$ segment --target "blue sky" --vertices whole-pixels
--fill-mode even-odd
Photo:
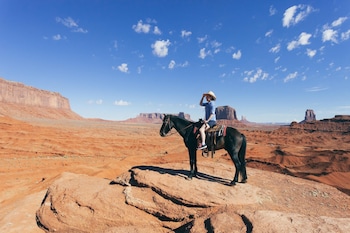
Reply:
[[[212,90],[217,96],[216,106],[228,105],[235,108],[239,119],[243,116],[253,122],[287,122],[303,120],[306,109],[313,109],[318,119],[330,118],[338,114],[350,114],[350,0],[279,1],[238,1],[220,0],[216,1],[146,0],[142,1],[68,0],[0,0],[0,77],[49,91],[58,92],[69,99],[72,110],[84,117],[123,120],[135,117],[140,113],[173,113],[184,112],[190,114],[192,119],[196,120],[204,116],[204,111],[199,104],[202,93]]]

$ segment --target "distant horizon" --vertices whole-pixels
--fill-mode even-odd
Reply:
[[[81,115],[77,112],[73,110],[71,106],[70,107],[70,110],[84,118],[89,119],[97,119],[109,121],[125,121],[131,119],[137,118],[138,117],[142,114],[178,114],[182,112],[182,113],[187,114],[189,115],[191,119],[195,121],[201,118],[195,119],[192,118],[190,113],[188,112],[181,111],[177,112],[139,112],[136,116],[118,120],[108,119],[97,117],[85,117]],[[9,82],[16,83],[32,88],[36,89],[40,91],[44,91],[57,94],[61,96],[62,98],[66,98],[68,100],[70,106],[70,101],[68,97],[64,97],[61,93],[48,90],[40,89],[33,86],[29,86],[24,83],[13,80],[9,80],[5,78],[0,76],[0,79],[2,79]],[[284,121],[276,122],[272,121],[262,122],[257,122],[251,121],[246,117],[242,114],[241,117],[237,117],[237,121],[242,121],[242,118],[246,118],[244,119],[251,123],[264,124],[278,124],[276,125],[285,124],[289,124],[292,122],[282,122]],[[296,122],[302,122],[305,118],[305,114],[307,110],[311,110],[316,111],[312,109],[306,109],[304,113],[304,118]],[[338,115],[335,115],[332,117],[327,118],[317,119],[317,115],[315,112],[316,118],[316,120],[318,120],[334,118],[334,117]],[[236,108],[233,107],[229,105],[222,105],[223,108],[225,106],[232,108],[237,112]],[[350,117],[350,114],[341,114],[342,116],[346,116],[349,115]],[[216,106],[217,109],[217,107],[221,107],[221,106]],[[226,119],[222,119],[220,120],[224,120]]]
[[[313,109],[318,119],[326,119],[338,115],[350,115],[350,1],[339,0],[327,1],[302,0],[299,4],[292,1],[221,1],[161,1],[157,0],[125,1],[37,1],[1,0],[0,5],[1,50],[0,57],[0,76],[41,89],[59,93],[69,99],[72,110],[84,118],[99,118],[109,120],[123,120],[135,117],[141,112],[187,112],[195,119],[203,118],[204,110],[199,104],[202,94],[212,90],[217,95],[216,106],[234,106],[239,119],[243,116],[252,122],[290,122],[304,120],[305,109]]]

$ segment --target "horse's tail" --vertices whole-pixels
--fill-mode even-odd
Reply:
[[[247,179],[246,164],[245,158],[246,152],[247,143],[246,138],[244,134],[240,134],[242,135],[242,144],[240,149],[238,155],[241,165],[241,172],[240,170],[242,177],[242,182],[246,182]]]
[[[246,138],[244,134],[241,134],[242,138],[243,138],[241,147],[238,154],[239,156],[240,161],[241,163],[245,163],[245,158],[247,143]]]

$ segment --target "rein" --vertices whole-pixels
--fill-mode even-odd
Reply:
[[[179,130],[176,130],[176,132],[169,133],[165,135],[167,137],[175,134],[180,132],[181,131],[186,129],[192,126],[192,123],[187,126]],[[167,123],[170,127],[170,119],[168,119]]]

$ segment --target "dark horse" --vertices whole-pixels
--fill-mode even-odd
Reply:
[[[189,153],[190,167],[190,173],[188,177],[192,180],[192,177],[197,175],[197,141],[196,137],[197,135],[196,130],[201,126],[202,122],[192,122],[174,115],[164,115],[163,123],[160,129],[160,135],[163,137],[167,135],[172,128],[175,128],[180,135],[182,136]],[[218,138],[215,149],[225,149],[229,154],[231,158],[234,163],[236,169],[234,177],[230,184],[234,186],[238,179],[239,173],[241,173],[242,181],[240,182],[244,183],[247,181],[246,166],[245,162],[246,144],[246,140],[245,136],[236,129],[231,127],[226,127],[226,135]]]

